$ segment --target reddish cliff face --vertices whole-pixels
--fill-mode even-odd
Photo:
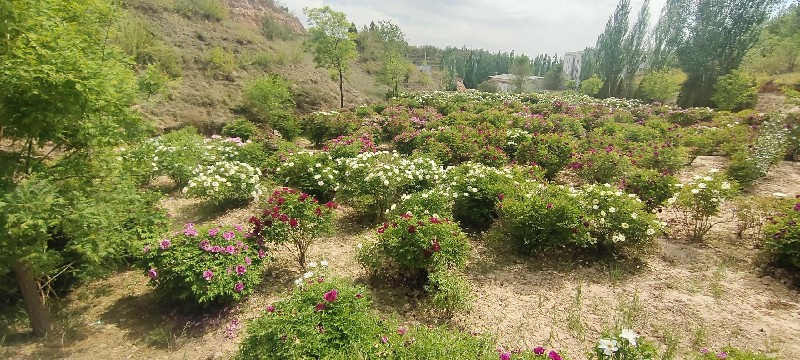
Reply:
[[[229,11],[231,18],[238,21],[247,22],[260,27],[263,16],[269,16],[285,25],[294,32],[300,34],[305,33],[305,29],[301,22],[294,16],[282,8],[275,5],[273,1],[269,0],[223,0]]]

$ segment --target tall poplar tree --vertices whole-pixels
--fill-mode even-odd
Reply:
[[[355,38],[355,34],[350,31],[350,23],[343,12],[334,11],[328,6],[320,8],[303,8],[304,13],[307,17],[310,25],[307,45],[313,54],[315,63],[319,66],[332,70],[338,75],[340,95],[340,107],[344,108],[343,82],[351,61],[357,57]]]

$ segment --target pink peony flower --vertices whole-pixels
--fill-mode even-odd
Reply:
[[[266,307],[266,311],[269,313],[273,313],[275,311],[275,307],[273,305],[269,305]]]
[[[247,257],[245,257],[245,260],[244,258],[246,265],[251,265],[252,261],[251,258]]]
[[[236,252],[236,248],[232,245],[228,245],[225,249],[225,253],[226,252],[229,254],[234,254]]]
[[[214,253],[218,253],[222,252],[222,248],[220,246],[216,246],[216,245],[211,247],[211,252]]]
[[[235,237],[235,233],[233,231],[229,231],[224,233],[223,232],[223,237],[226,241],[230,241],[231,240]]]
[[[258,254],[259,258],[262,259],[266,256],[266,252],[263,249],[259,249]]]
[[[403,327],[399,327],[397,331],[398,334],[402,336],[403,335],[407,332],[407,329]]]
[[[243,265],[237,265],[235,269],[236,270],[236,274],[242,276],[240,275],[244,275],[246,272],[246,267]]]
[[[796,203],[793,209],[795,211],[800,211],[800,203]]]
[[[328,292],[327,292],[323,295],[323,299],[328,302],[334,302],[338,297],[338,291],[335,289],[333,289]]]
[[[497,196],[500,201],[504,200],[504,194],[500,193],[502,194],[498,194]]]
[[[307,199],[308,199],[309,195],[305,193],[301,193],[299,197],[299,199],[302,203],[303,202]]]
[[[163,239],[160,243],[160,248],[163,250],[165,250],[169,248],[171,244],[170,240],[166,239]]]
[[[510,360],[511,358],[511,353],[507,352],[504,352],[500,354],[499,357],[500,360]]]
[[[194,224],[192,223],[186,223],[185,226],[183,233],[187,236],[191,236],[193,237],[198,235],[198,233],[196,229],[194,228]]]
[[[544,354],[546,350],[545,348],[541,346],[537,346],[537,347],[533,349],[534,353],[537,355],[542,355]]]
[[[727,359],[728,356],[726,352],[720,352],[716,354],[716,357],[719,359]]]
[[[203,278],[207,281],[213,280],[212,279],[214,275],[213,271],[209,270],[205,270],[203,273]]]
[[[148,270],[148,276],[152,279],[156,279],[158,275],[158,273],[156,269],[154,268],[150,268],[152,269]]]
[[[315,307],[315,311],[321,311],[325,310],[325,304],[323,303],[318,303]]]
[[[238,293],[239,292],[243,291],[244,287],[244,284],[241,282],[237,282],[234,287],[234,291]]]
[[[243,231],[243,227],[242,226],[237,224],[238,225],[234,225],[234,229],[239,232],[242,232]]]
[[[143,249],[143,253],[149,253],[151,247],[149,246],[151,245],[145,245]]]
[[[384,336],[382,336],[381,339],[381,343],[386,344],[389,342],[388,337]]]
[[[208,230],[208,235],[211,236],[217,236],[220,230],[219,228],[213,228]]]
[[[289,221],[289,223],[290,227],[294,228],[298,226],[298,219],[296,218],[291,218]]]
[[[548,353],[548,357],[552,360],[563,360],[562,358],[556,351],[552,350]]]

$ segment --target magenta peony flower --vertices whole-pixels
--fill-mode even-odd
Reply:
[[[203,277],[206,281],[210,281],[213,277],[214,275],[213,271],[209,270],[205,270],[203,273]]]
[[[541,346],[537,346],[537,347],[533,349],[534,353],[537,355],[544,355],[544,354],[546,350],[545,348]]]
[[[251,258],[247,257],[245,257],[245,260],[244,258],[246,265],[251,265],[252,261]]]
[[[148,276],[152,279],[156,279],[158,275],[157,270],[154,268],[150,268],[152,269],[148,270]]]
[[[509,352],[504,352],[500,354],[499,357],[500,360],[510,360],[511,358],[511,353]]]
[[[193,237],[198,235],[198,233],[196,229],[194,228],[194,224],[192,223],[186,223],[185,226],[183,233],[187,236],[191,236]]]
[[[504,194],[500,193],[502,194],[498,194],[497,196],[500,201],[504,200]]]
[[[728,356],[726,352],[720,352],[716,354],[716,355],[718,359],[727,359]]]
[[[381,341],[383,344],[387,344],[389,342],[388,337],[384,336],[381,337]]]
[[[213,228],[208,230],[208,235],[211,236],[217,236],[220,230],[219,228]]]
[[[273,305],[269,305],[266,307],[266,311],[269,313],[273,313],[275,311],[275,307]]]
[[[304,202],[307,198],[308,200],[309,195],[305,193],[301,193],[299,196],[299,200],[300,202]]]
[[[398,334],[402,336],[403,335],[407,332],[407,329],[403,327],[399,327],[397,331]]]
[[[225,249],[225,253],[226,252],[229,254],[234,254],[236,252],[236,248],[232,245],[228,245]]]
[[[243,291],[244,287],[244,284],[241,282],[237,282],[234,287],[234,291],[238,293],[239,292]]]
[[[165,250],[169,248],[171,244],[170,240],[166,239],[163,239],[160,243],[160,248],[163,250]]]
[[[229,241],[235,237],[235,233],[233,231],[230,231],[223,233],[223,238],[227,241]]]
[[[552,360],[563,360],[562,358],[556,351],[552,350],[548,353],[548,357]]]
[[[299,225],[298,220],[297,218],[291,218],[289,221],[289,223],[290,227],[294,228],[298,226]]]
[[[552,209],[553,205],[552,203],[548,203],[547,205],[547,209]]]
[[[328,292],[327,292],[323,295],[323,299],[328,302],[334,302],[338,297],[338,291],[335,289],[333,289]]]
[[[416,227],[412,225],[411,224],[408,228],[408,232],[411,234],[414,234],[416,231]]]
[[[259,249],[258,254],[259,258],[262,259],[266,256],[266,252],[263,249]]]
[[[246,267],[243,265],[237,265],[235,269],[236,270],[236,274],[242,276],[240,275],[244,275],[246,272]]]
[[[323,303],[318,303],[315,307],[315,311],[321,311],[325,310],[325,304]]]
[[[793,211],[800,211],[800,203],[796,203],[793,209],[795,210]]]
[[[216,246],[216,245],[211,247],[211,252],[214,253],[219,253],[223,251],[223,250],[220,246]]]
[[[239,232],[242,232],[243,231],[243,227],[242,226],[237,224],[238,225],[234,225],[234,229]]]
[[[709,352],[710,351],[706,348],[702,348],[701,350],[700,348],[700,353],[704,354],[708,354]]]

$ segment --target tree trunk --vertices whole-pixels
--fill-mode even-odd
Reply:
[[[14,264],[13,269],[18,285],[23,296],[23,300],[34,334],[38,336],[43,336],[49,332],[51,328],[49,314],[41,297],[38,285],[34,275],[33,270],[29,264],[23,261],[19,261]]]
[[[341,66],[339,69],[339,80],[340,100],[340,108],[344,108],[343,93],[343,72]]]

